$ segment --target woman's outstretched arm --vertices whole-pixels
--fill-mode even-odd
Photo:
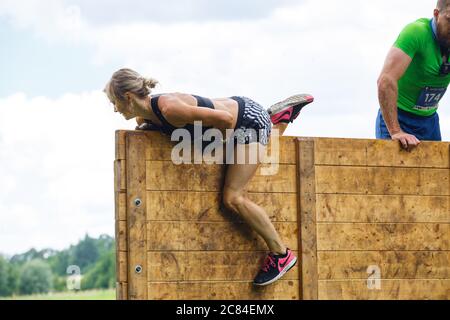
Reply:
[[[212,127],[219,129],[233,129],[234,119],[232,113],[222,110],[217,110],[206,108],[201,108],[187,103],[177,97],[166,97],[162,96],[159,101],[159,106],[162,114],[170,123],[187,124],[192,124],[197,121],[201,121],[203,126]]]

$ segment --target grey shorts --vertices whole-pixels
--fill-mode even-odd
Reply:
[[[270,116],[264,107],[249,98],[241,96],[235,96],[230,98],[238,102],[239,108],[239,114],[234,136],[236,143],[241,144],[260,143],[265,146],[268,145],[271,133],[272,124],[271,121]]]

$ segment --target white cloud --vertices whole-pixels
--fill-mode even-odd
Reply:
[[[93,48],[92,60],[98,65],[111,66],[111,73],[120,67],[129,66],[148,76],[155,77],[162,83],[157,91],[181,91],[211,96],[247,95],[267,106],[294,93],[307,92],[316,96],[316,102],[304,111],[299,122],[289,128],[288,135],[373,138],[375,118],[378,107],[376,81],[387,51],[404,25],[418,18],[431,16],[435,0],[362,1],[349,0],[344,3],[333,0],[289,2],[289,6],[272,5],[272,14],[247,15],[248,19],[186,19],[176,23],[166,23],[161,19],[133,19],[137,14],[134,7],[125,12],[117,24],[94,13],[100,8],[107,14],[113,15],[119,4],[109,7],[102,2],[86,7],[85,1],[38,0],[21,1],[1,0],[0,15],[6,17],[16,26],[30,30],[46,41],[64,42],[68,41]],[[112,179],[113,133],[116,128],[134,128],[113,114],[101,92],[67,94],[58,99],[30,98],[20,93],[0,99],[0,222],[1,233],[0,251],[15,252],[34,246],[63,246],[80,238],[85,231],[112,233],[113,205]],[[450,140],[450,115],[447,96],[442,103],[441,120],[444,139]],[[104,84],[99,82],[97,90],[101,90]],[[13,213],[22,218],[16,220]],[[101,24],[96,19],[105,19]]]
[[[301,0],[216,0],[212,1],[206,0],[168,0],[164,1],[152,0],[132,0],[128,1],[118,0],[99,0],[95,1],[85,0],[64,0],[65,5],[74,5],[79,7],[88,21],[93,24],[100,25],[105,25],[132,21],[139,22],[149,21],[167,23],[177,23],[181,21],[202,21],[225,20],[240,20],[257,19],[268,16],[275,8],[301,2]]]
[[[0,1],[0,18],[4,17],[10,21],[17,28],[33,30],[36,35],[49,42],[57,41],[72,42],[80,42],[82,34],[88,33],[88,27],[86,21],[82,19],[79,6],[65,5],[61,0],[28,0],[24,1],[6,0]]]
[[[70,6],[88,7],[87,13],[101,9],[114,15],[114,7],[121,5],[115,0],[109,7],[102,2],[89,5],[84,1],[72,1],[66,2],[54,0],[29,1],[39,14],[30,16],[23,13],[25,5],[8,0],[3,5],[15,20],[28,22],[36,32],[44,34],[49,38],[74,39],[90,46],[94,49],[93,60],[98,65],[115,65],[113,70],[123,66],[135,68],[143,74],[158,78],[162,84],[161,91],[186,91],[210,96],[247,95],[264,104],[268,105],[290,94],[301,92],[309,92],[317,96],[315,112],[328,115],[347,113],[359,113],[364,110],[377,107],[375,82],[388,49],[403,26],[416,18],[431,15],[434,1],[415,1],[401,0],[393,2],[385,0],[374,2],[346,1],[345,6],[335,0],[313,1],[286,1],[290,6],[279,7],[270,15],[254,20],[228,21],[185,21],[169,24],[152,20],[144,21],[130,17],[127,22],[105,25],[89,25],[86,12],[75,10],[73,28],[61,28],[59,21],[64,21]],[[138,6],[132,6],[125,12],[134,12],[135,8],[142,6],[144,11],[152,7],[138,1]],[[201,0],[198,4],[193,10],[201,10]],[[179,1],[181,8],[187,2]],[[50,7],[49,14],[43,12]]]
[[[114,131],[118,128],[133,129],[135,125],[122,119],[113,111],[102,91],[72,95],[66,95],[54,100],[41,97],[29,98],[22,94],[17,94],[0,100],[0,182],[0,252],[15,253],[34,247],[41,248],[45,247],[60,248],[77,241],[86,232],[96,235],[103,233],[113,234],[114,204],[113,181]]]

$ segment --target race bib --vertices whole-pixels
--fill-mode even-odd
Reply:
[[[415,107],[414,108],[418,110],[428,110],[437,109],[440,101],[444,95],[447,89],[448,88],[437,88],[427,87],[422,90],[422,91],[417,102]]]

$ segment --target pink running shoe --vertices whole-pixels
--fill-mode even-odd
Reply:
[[[281,256],[271,253],[267,256],[261,269],[258,274],[254,280],[254,285],[261,286],[265,286],[270,284],[278,280],[287,272],[294,267],[297,261],[297,257],[296,257],[289,248],[286,253],[287,254]]]
[[[274,105],[268,109],[268,112],[271,117],[272,123],[275,125],[279,123],[284,123],[288,124],[293,122],[299,115],[302,109],[307,105],[313,102],[315,98],[311,95],[305,94],[299,94],[291,97]]]

